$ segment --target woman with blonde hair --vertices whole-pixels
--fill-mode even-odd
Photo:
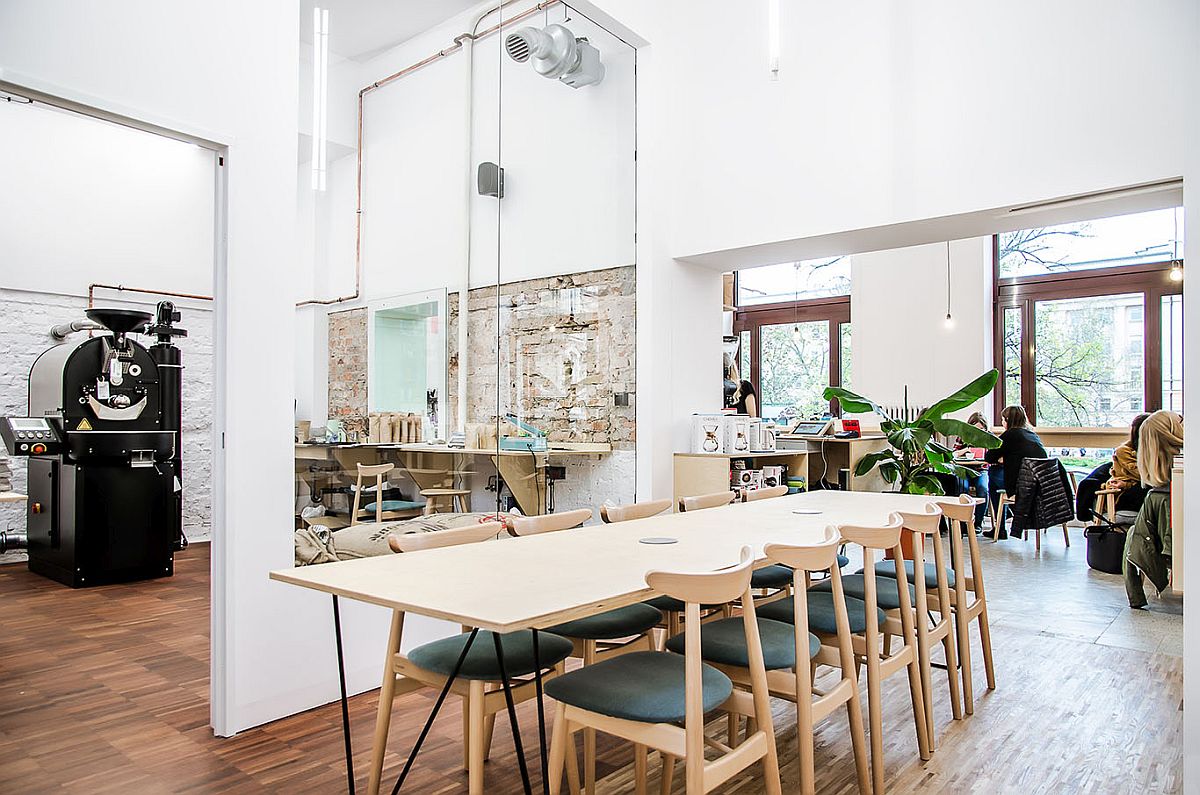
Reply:
[[[1149,489],[1135,523],[1127,534],[1124,555],[1124,572],[1127,594],[1131,608],[1138,609],[1147,605],[1142,576],[1149,578],[1160,595],[1169,583],[1172,545],[1170,514],[1170,483],[1174,458],[1181,452],[1183,443],[1183,425],[1181,416],[1173,412],[1159,410],[1150,415],[1140,426],[1137,465],[1143,485]]]

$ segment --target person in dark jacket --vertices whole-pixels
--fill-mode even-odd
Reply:
[[[999,492],[1009,489],[1014,497],[1022,463],[1026,457],[1047,458],[1047,453],[1038,435],[1029,427],[1025,410],[1020,405],[1009,405],[1002,410],[1001,417],[1005,429],[1000,436],[1001,447],[985,450],[985,461],[992,465],[989,469],[989,498],[994,507],[998,504]],[[998,516],[998,520],[1003,527],[1004,517]]]
[[[1149,579],[1160,595],[1168,587],[1171,567],[1173,545],[1170,509],[1170,491],[1172,468],[1176,456],[1180,454],[1183,444],[1183,424],[1181,415],[1168,411],[1156,411],[1141,424],[1137,461],[1142,484],[1149,489],[1134,525],[1126,535],[1123,566],[1128,599],[1131,608],[1139,609],[1147,605],[1143,578]]]

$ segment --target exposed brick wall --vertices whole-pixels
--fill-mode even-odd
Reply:
[[[328,340],[328,417],[342,422],[348,433],[365,432],[367,427],[367,308],[362,308],[329,313]]]
[[[568,479],[555,487],[556,510],[598,506],[606,500],[625,503],[634,499],[636,476],[635,458],[636,326],[636,273],[633,265],[615,268],[522,281],[500,286],[471,289],[468,296],[469,332],[467,423],[494,423],[498,416],[510,411],[547,432],[551,441],[611,443],[612,455],[562,458],[554,463],[568,464]],[[352,431],[364,424],[367,410],[367,312],[366,308],[329,313],[329,418],[341,420]],[[446,416],[452,429],[457,420],[458,354],[458,296],[448,295],[448,360]],[[616,394],[630,393],[629,406],[615,406]],[[481,488],[475,503],[484,505],[490,498]]]
[[[185,533],[192,540],[211,539],[212,473],[213,351],[212,346],[213,319],[211,310],[182,307],[181,327],[187,329],[189,336],[175,341],[181,349],[184,367],[182,393],[184,492],[183,520]],[[53,325],[84,318],[87,301],[84,297],[0,289],[0,303],[4,308],[5,321],[0,326],[0,404],[0,416],[24,416],[28,407],[28,372],[37,356],[56,343],[48,332]],[[25,506],[18,504],[0,504],[0,528],[25,528]],[[26,484],[25,458],[11,457],[14,491],[24,491]],[[98,305],[153,311],[153,302],[139,303],[104,298]]]

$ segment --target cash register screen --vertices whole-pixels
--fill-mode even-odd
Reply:
[[[36,418],[10,418],[9,422],[14,430],[45,430],[48,426],[44,419]]]

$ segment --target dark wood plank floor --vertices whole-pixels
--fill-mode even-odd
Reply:
[[[336,793],[345,791],[339,708],[333,704],[225,739],[214,738],[208,726],[208,547],[197,544],[178,556],[174,579],[75,591],[29,574],[23,565],[0,566],[0,793]],[[932,762],[918,762],[903,678],[886,685],[885,735],[889,792],[1181,792],[1182,660],[1178,657],[1098,645],[1013,626],[996,633],[1000,689],[987,695],[979,667],[976,715],[962,722],[951,722],[944,686],[935,694],[939,747]],[[466,790],[461,764],[461,720],[457,704],[449,703],[404,789],[419,793],[460,793]],[[844,721],[838,715],[819,728],[817,754],[820,792],[855,792]],[[394,779],[434,697],[418,692],[398,702],[387,760],[389,781]],[[488,793],[518,793],[520,784],[507,725],[500,723],[487,773]],[[371,692],[351,699],[359,788],[363,790],[377,695]],[[626,747],[610,742],[601,744],[602,793],[631,792]],[[776,712],[786,792],[797,786],[793,723],[789,706],[779,701]],[[731,781],[726,792],[761,792],[761,785],[752,773]],[[535,741],[532,707],[520,710],[526,744]]]

